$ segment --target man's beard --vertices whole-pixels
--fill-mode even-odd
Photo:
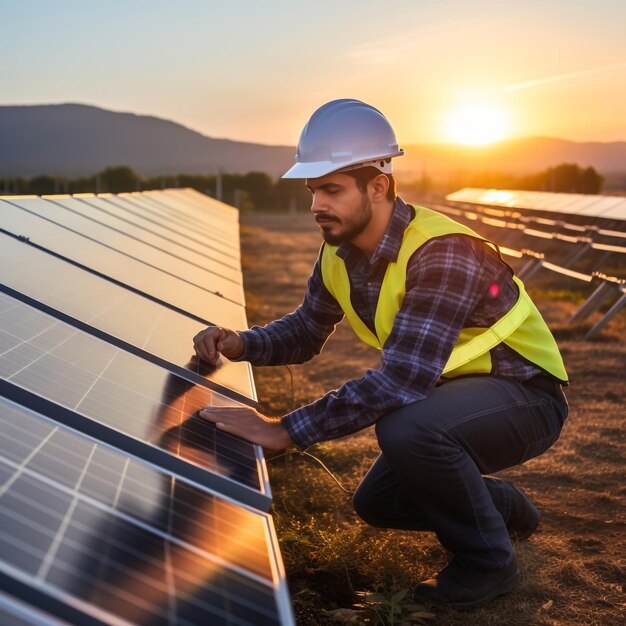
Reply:
[[[322,234],[325,242],[333,246],[338,246],[345,242],[351,241],[363,232],[370,222],[372,217],[372,213],[371,204],[367,195],[363,193],[363,200],[356,215],[345,222],[345,231],[334,235],[330,232],[322,229]]]

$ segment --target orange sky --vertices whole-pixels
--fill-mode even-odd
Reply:
[[[159,0],[111,0],[106,3],[75,0],[53,3],[42,0],[0,1],[3,23],[9,25],[0,41],[0,104],[77,102],[171,119],[211,136],[293,146],[310,113],[325,101],[340,97],[358,97],[380,108],[390,119],[402,144],[450,141],[451,126],[461,110],[475,104],[490,107],[504,118],[504,136],[550,136],[573,140],[626,141],[626,3],[622,0],[527,0],[523,3],[473,0],[441,0],[431,3],[402,0],[384,5],[367,0],[340,2],[324,0],[302,5],[284,0],[217,2],[213,0],[182,0],[178,4]]]

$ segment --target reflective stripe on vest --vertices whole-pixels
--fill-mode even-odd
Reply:
[[[432,238],[448,235],[465,235],[484,241],[498,253],[497,246],[481,237],[477,233],[445,216],[424,207],[415,207],[416,215],[405,231],[397,260],[388,264],[381,288],[375,316],[375,335],[355,312],[350,299],[350,282],[343,260],[336,255],[337,247],[325,244],[322,250],[321,267],[324,284],[338,302],[355,332],[363,341],[381,350],[392,330],[395,315],[400,310],[405,293],[408,261],[417,249]],[[513,279],[519,290],[518,298],[513,307],[489,328],[463,328],[442,373],[446,378],[467,374],[492,372],[490,350],[503,341],[526,359],[534,363],[563,382],[567,382],[567,375],[556,343],[539,312],[527,294],[521,281],[515,275]]]

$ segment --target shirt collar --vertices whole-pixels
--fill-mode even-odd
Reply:
[[[387,228],[380,242],[369,260],[371,267],[381,259],[385,259],[388,262],[395,262],[398,256],[404,233],[413,216],[413,212],[409,206],[399,197],[397,197],[395,203],[391,219]],[[338,248],[336,254],[346,262],[351,257],[362,254],[359,249],[349,242],[344,242]]]

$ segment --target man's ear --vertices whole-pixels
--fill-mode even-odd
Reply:
[[[373,202],[378,202],[385,199],[389,188],[390,183],[388,177],[382,173],[372,178],[368,183],[368,191]]]

